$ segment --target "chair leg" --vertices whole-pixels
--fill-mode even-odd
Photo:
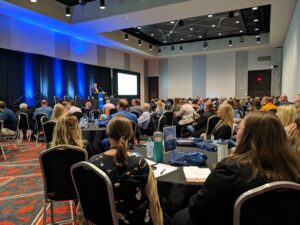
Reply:
[[[43,220],[43,225],[46,225],[47,209],[47,204],[45,201],[44,207]]]
[[[4,158],[5,161],[6,159],[6,158],[4,150],[2,145],[0,145],[1,150]]]
[[[54,224],[54,214],[53,207],[53,203],[51,200],[50,204],[51,212],[51,223]]]
[[[38,141],[39,135],[39,131],[37,133],[36,140],[36,144],[38,147]]]

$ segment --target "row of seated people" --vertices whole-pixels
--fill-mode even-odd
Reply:
[[[172,216],[172,224],[177,225],[186,224],[190,225],[199,224],[222,224],[227,225],[232,224],[234,203],[238,196],[248,190],[269,182],[282,180],[300,183],[300,159],[290,147],[287,134],[280,120],[273,112],[250,112],[241,122],[237,134],[237,146],[232,155],[218,163],[209,176],[202,187],[195,195],[191,196],[186,208],[181,210],[174,215],[167,215],[168,209],[163,208],[159,200],[156,182],[152,169],[147,163],[144,158],[136,156],[128,147],[128,140],[133,136],[133,132],[130,120],[126,117],[124,112],[114,116],[110,121],[107,128],[107,133],[109,137],[110,148],[103,153],[93,156],[89,161],[107,174],[112,183],[114,193],[119,224],[150,224],[159,225],[168,224]],[[52,147],[65,144],[84,147],[78,122],[72,115],[65,115],[59,119],[54,132]],[[77,209],[79,224],[85,224],[80,204]],[[268,224],[268,220],[261,223]]]

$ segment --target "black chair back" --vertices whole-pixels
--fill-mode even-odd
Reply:
[[[163,114],[159,119],[158,124],[158,131],[163,132],[163,128],[165,127],[166,123],[166,118]]]
[[[132,113],[136,115],[138,119],[140,117],[140,113],[137,111],[133,111],[135,110],[129,112]]]
[[[115,108],[109,110],[109,114],[111,115],[117,112],[118,110]]]
[[[170,111],[168,111],[164,113],[164,115],[166,118],[166,124],[164,125],[168,126],[172,126],[173,124],[174,112]]]
[[[30,130],[29,119],[27,114],[22,112],[21,112],[17,114],[18,122],[17,130]]]
[[[81,112],[75,112],[71,114],[75,116],[76,116],[78,121],[78,123],[83,116],[83,113]]]
[[[98,109],[94,110],[93,110],[89,112],[89,117],[91,117],[92,112],[94,114],[94,118],[97,119],[99,119],[100,113]]]
[[[42,123],[41,119],[43,118],[41,117],[45,117],[43,119],[43,122],[46,122],[46,118],[48,118],[49,121],[49,118],[47,114],[41,113],[42,114],[37,114],[35,118],[36,120],[36,127],[38,131],[43,131]]]
[[[294,207],[300,200],[300,184],[287,181],[276,181],[249,190],[239,196],[235,203],[234,207],[233,224],[236,225],[267,225],[265,224],[280,225],[286,224],[293,225],[300,224],[300,218],[298,214],[298,208]]]
[[[154,114],[152,115],[154,115],[153,117],[151,114],[150,119],[147,129],[147,135],[149,136],[153,136],[153,134],[156,130],[157,132],[157,124],[156,117],[158,117]]]
[[[210,134],[216,125],[218,123],[219,119],[216,115],[209,117],[207,123],[206,136],[210,135]]]
[[[79,162],[87,160],[87,153],[85,150],[78,147],[66,145],[61,145],[42,151],[39,158],[42,171],[43,178],[44,184],[44,193],[46,201],[49,199],[54,201],[67,200],[72,200],[77,199],[76,192],[72,181],[70,169],[72,165]]]
[[[101,170],[94,165],[88,162],[81,162],[72,166],[71,169],[72,177],[80,203],[83,214],[85,220],[93,223],[99,225],[118,225],[118,221],[117,216],[112,183],[107,175]]]
[[[55,129],[56,122],[52,120],[49,120],[42,124],[44,133],[45,135],[46,142],[48,145],[51,141],[52,142],[54,127]]]
[[[63,99],[65,100],[63,101],[70,101],[70,97],[66,95],[65,95]]]
[[[60,103],[60,101],[59,96],[54,96],[54,102],[55,104]]]

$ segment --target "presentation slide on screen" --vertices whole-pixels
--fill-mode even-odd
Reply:
[[[132,75],[123,73],[118,73],[118,95],[137,95],[137,88],[138,84],[137,77],[136,75]]]

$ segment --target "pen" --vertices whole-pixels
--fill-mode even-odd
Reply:
[[[166,169],[163,169],[160,173],[160,175],[164,173]]]

